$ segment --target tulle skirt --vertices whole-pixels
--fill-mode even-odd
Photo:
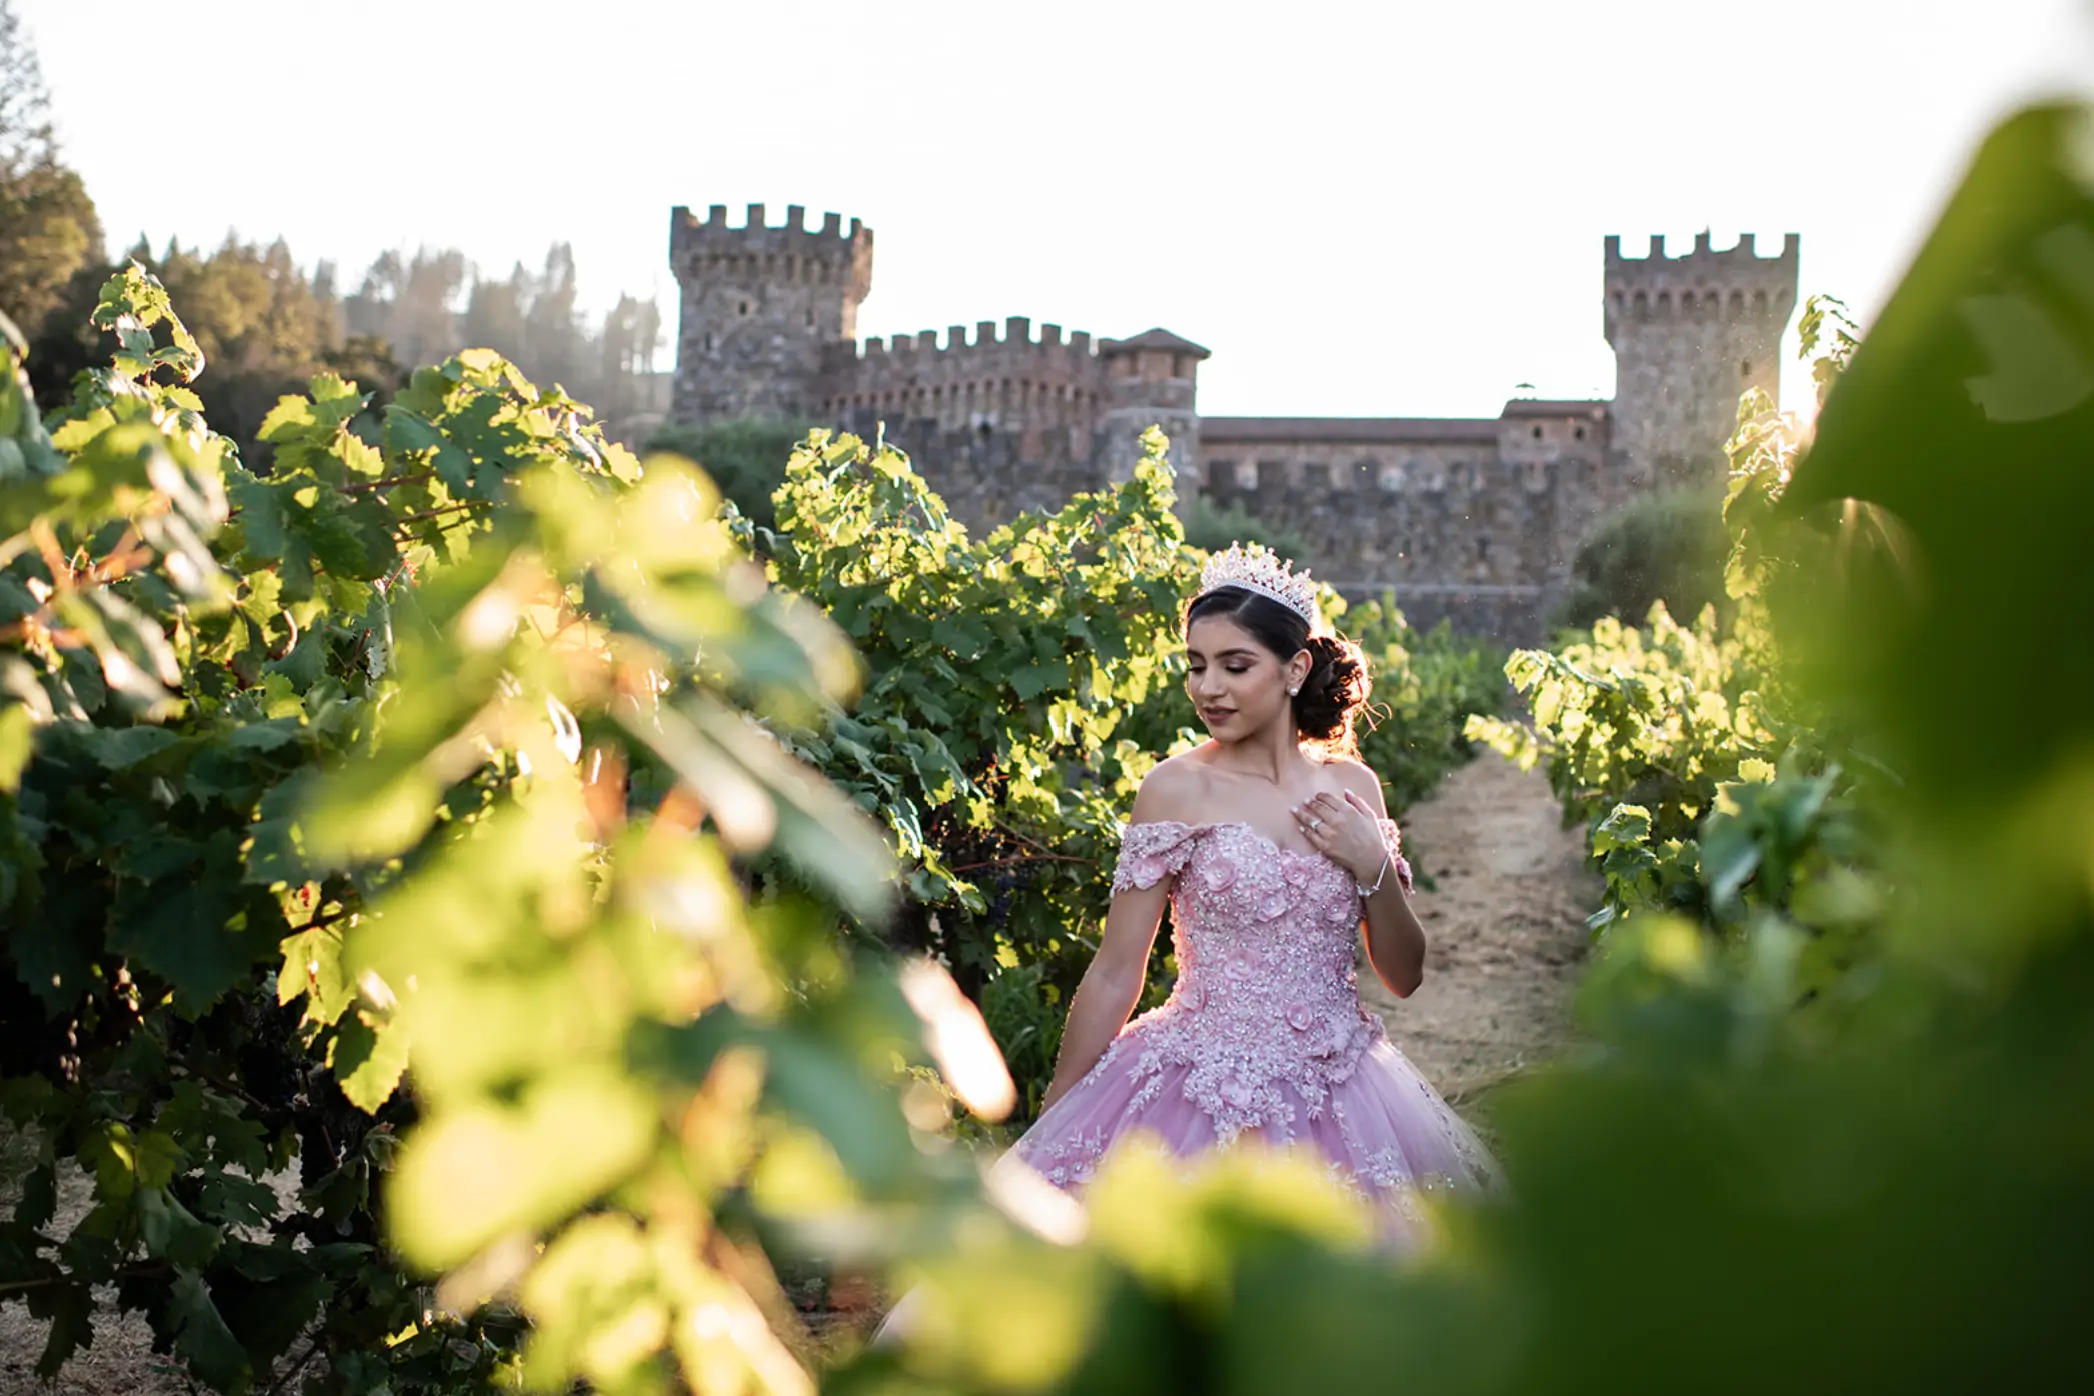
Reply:
[[[1430,1224],[1425,1195],[1451,1190],[1487,1195],[1503,1187],[1498,1166],[1484,1145],[1398,1049],[1381,1037],[1360,1054],[1351,1070],[1313,1099],[1297,1086],[1279,1084],[1279,1101],[1260,1125],[1224,1138],[1211,1111],[1197,1103],[1192,1064],[1143,1064],[1137,1023],[1087,1077],[1049,1108],[996,1165],[997,1171],[1027,1170],[1077,1198],[1113,1146],[1138,1137],[1157,1141],[1174,1156],[1189,1160],[1250,1138],[1272,1146],[1306,1146],[1327,1162],[1329,1177],[1370,1205],[1379,1246],[1396,1255],[1411,1253],[1425,1240]],[[876,1348],[906,1339],[926,1298],[920,1289],[905,1294],[871,1340]]]
[[[1079,1194],[1104,1156],[1120,1140],[1139,1134],[1158,1140],[1173,1154],[1188,1159],[1246,1138],[1277,1146],[1308,1146],[1326,1161],[1332,1178],[1374,1206],[1379,1236],[1391,1250],[1408,1250],[1420,1239],[1425,1214],[1420,1195],[1451,1189],[1485,1194],[1500,1187],[1498,1166],[1482,1142],[1394,1045],[1380,1038],[1360,1054],[1351,1070],[1325,1085],[1318,1100],[1291,1083],[1273,1083],[1280,1101],[1258,1125],[1227,1138],[1188,1086],[1192,1064],[1144,1064],[1138,1046],[1124,1037],[1092,1073],[1049,1108],[1013,1147],[1010,1155],[1066,1191]]]

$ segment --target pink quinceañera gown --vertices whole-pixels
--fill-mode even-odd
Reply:
[[[1044,1113],[1012,1149],[1016,1157],[1065,1190],[1079,1192],[1112,1144],[1134,1131],[1150,1132],[1181,1157],[1253,1136],[1274,1144],[1311,1144],[1331,1165],[1332,1176],[1374,1205],[1385,1241],[1400,1248],[1416,1235],[1418,1193],[1446,1188],[1496,1191],[1499,1171],[1485,1147],[1385,1035],[1382,1023],[1359,999],[1354,961],[1363,904],[1350,873],[1323,854],[1285,849],[1242,821],[1196,824],[1161,821],[1127,825],[1113,882],[1114,893],[1172,879],[1173,942],[1180,975],[1166,1003],[1129,1023],[1085,1077]],[[1383,820],[1381,829],[1406,892],[1412,883],[1393,822]]]

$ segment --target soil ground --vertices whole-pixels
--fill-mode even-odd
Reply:
[[[1426,974],[1420,988],[1407,999],[1396,999],[1363,969],[1363,998],[1382,1015],[1392,1040],[1457,1108],[1568,1043],[1567,998],[1589,940],[1583,919],[1599,903],[1600,883],[1584,866],[1582,834],[1561,827],[1561,809],[1540,771],[1524,772],[1488,750],[1451,774],[1431,797],[1411,809],[1402,823],[1407,851],[1412,848],[1435,885],[1413,899],[1429,940]]]
[[[1414,900],[1430,939],[1425,983],[1410,999],[1396,1000],[1363,971],[1365,998],[1384,1018],[1392,1038],[1447,1099],[1488,1134],[1488,1089],[1552,1054],[1568,1042],[1566,999],[1587,942],[1582,918],[1598,902],[1598,882],[1583,868],[1581,835],[1560,828],[1560,809],[1540,773],[1523,773],[1488,751],[1455,772],[1403,821],[1407,846],[1435,885]],[[0,1396],[34,1392],[81,1396],[174,1396],[196,1391],[175,1363],[150,1351],[150,1334],[140,1317],[99,1316],[93,1345],[70,1362],[53,1387],[37,1382],[32,1371],[47,1329],[17,1302],[0,1305]],[[833,1330],[861,1327],[877,1296],[825,1293],[807,1317],[817,1348]],[[87,1205],[85,1179],[66,1178],[56,1227],[66,1231]],[[9,1183],[23,1165],[16,1140],[0,1139],[0,1200],[12,1201]]]

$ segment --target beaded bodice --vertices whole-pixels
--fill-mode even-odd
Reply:
[[[1242,821],[1196,824],[1160,821],[1127,825],[1113,882],[1114,893],[1174,879],[1170,895],[1178,980],[1166,1004],[1130,1024],[1099,1065],[1124,1051],[1137,1051],[1144,1070],[1186,1064],[1185,1095],[1210,1115],[1224,1138],[1268,1123],[1286,1128],[1293,1108],[1278,1087],[1290,1085],[1314,1117],[1331,1086],[1349,1077],[1363,1052],[1384,1038],[1382,1024],[1359,1001],[1354,963],[1362,903],[1348,870],[1322,854],[1286,849]],[[1383,820],[1384,838],[1395,858],[1398,842],[1394,824]],[[1397,857],[1395,876],[1408,889],[1411,870]]]

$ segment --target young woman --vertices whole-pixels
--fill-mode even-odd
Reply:
[[[1247,1138],[1314,1146],[1348,1185],[1376,1205],[1385,1236],[1399,1245],[1411,1234],[1421,1190],[1494,1187],[1497,1169],[1482,1145],[1394,1045],[1357,996],[1354,936],[1363,934],[1371,968],[1397,997],[1412,994],[1424,975],[1425,934],[1408,901],[1412,879],[1374,774],[1354,758],[1353,721],[1370,688],[1358,647],[1322,630],[1312,581],[1269,553],[1235,547],[1211,560],[1186,611],[1188,690],[1212,740],[1157,765],[1143,782],[1124,833],[1101,947],[1074,997],[1045,1110],[1012,1153],[1060,1187],[1078,1191],[1116,1140],[1146,1130],[1182,1156]],[[1165,902],[1170,903],[1179,976],[1167,1003],[1130,1023]]]

